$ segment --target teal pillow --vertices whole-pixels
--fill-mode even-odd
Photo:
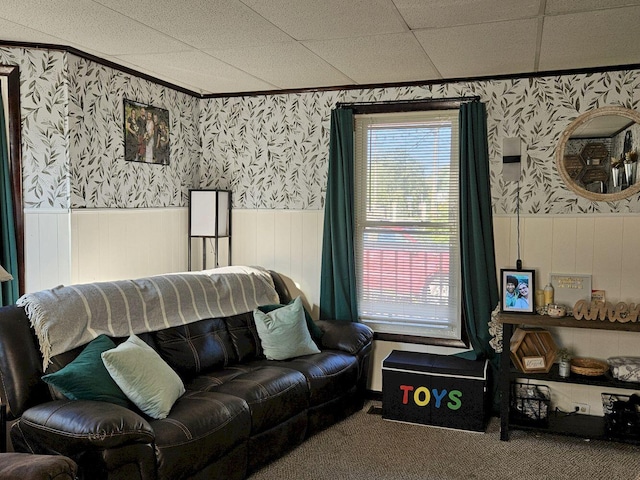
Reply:
[[[131,335],[127,340],[115,348],[102,353],[102,359],[107,370],[113,379],[131,401],[143,412],[153,418],[159,419],[166,418],[176,400],[186,392],[182,381],[175,371],[164,361],[156,351],[135,335]]]
[[[324,333],[316,324],[307,310],[303,305],[303,308],[306,322],[309,332],[314,340],[320,340]],[[284,306],[286,306],[282,304],[273,304],[269,305],[263,305],[258,307],[259,310],[264,313],[268,313]],[[291,305],[296,299],[290,301],[287,305]]]
[[[283,360],[321,352],[312,339],[306,324],[302,302],[299,296],[290,304],[274,310],[268,313],[264,313],[258,309],[254,310],[254,318],[258,335],[261,341],[262,347],[266,357],[271,360]]]
[[[68,398],[74,400],[94,400],[112,403],[126,407],[130,405],[126,396],[110,376],[102,361],[101,354],[105,351],[115,348],[114,342],[105,335],[100,335],[88,344],[76,358],[60,370],[42,377],[45,382],[52,386]]]

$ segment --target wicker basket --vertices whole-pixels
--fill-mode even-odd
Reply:
[[[590,376],[601,376],[607,371],[609,367],[607,363],[603,361],[591,358],[584,358],[578,357],[571,360],[571,372],[579,375]]]

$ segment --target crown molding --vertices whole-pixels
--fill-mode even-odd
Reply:
[[[32,48],[63,51],[79,57],[152,82],[192,96],[199,99],[206,99],[296,94],[346,90],[363,90],[438,85],[466,82],[495,81],[515,79],[538,78],[542,77],[587,74],[640,69],[640,63],[597,67],[552,70],[537,72],[525,72],[510,74],[464,77],[431,79],[402,82],[362,84],[348,84],[336,86],[290,89],[267,90],[243,92],[233,92],[210,94],[203,94],[158,78],[153,76],[85,52],[70,46],[54,44],[0,40],[0,47]]]

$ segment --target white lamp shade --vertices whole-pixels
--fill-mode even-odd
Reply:
[[[9,273],[1,266],[0,267],[0,282],[3,282],[8,281],[13,279],[13,276]]]
[[[503,139],[503,157],[521,157],[521,139],[517,137],[507,137]]]
[[[190,207],[191,212],[190,223],[190,235],[196,237],[221,237],[228,236],[229,232],[229,220],[228,216],[230,197],[230,192],[226,191],[204,190],[191,190]],[[218,223],[218,229],[216,233],[216,218]]]

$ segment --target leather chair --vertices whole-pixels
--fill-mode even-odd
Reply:
[[[77,466],[75,462],[68,458],[63,456],[49,455],[36,455],[25,453],[11,453],[0,453],[0,479],[7,480],[76,480]]]

